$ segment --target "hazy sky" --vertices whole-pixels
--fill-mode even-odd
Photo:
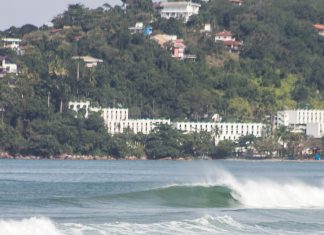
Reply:
[[[118,0],[7,0],[2,4],[0,16],[0,30],[4,30],[12,26],[19,27],[27,23],[37,25],[35,26],[40,26],[51,21],[53,17],[61,13],[66,10],[69,4],[81,3],[90,8],[95,8],[101,6],[106,3],[113,5],[121,2]]]

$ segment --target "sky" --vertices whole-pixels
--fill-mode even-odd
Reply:
[[[32,24],[38,26],[40,26],[49,22],[56,16],[66,10],[69,4],[81,3],[90,8],[95,8],[101,6],[105,3],[107,3],[111,5],[120,4],[120,0],[7,0],[4,4],[0,4],[5,7],[1,10],[0,17],[0,30],[5,30],[12,26],[20,27],[25,24]]]

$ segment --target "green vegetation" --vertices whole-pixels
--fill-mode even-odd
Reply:
[[[79,4],[71,5],[63,14],[53,18],[54,28],[62,31],[55,32],[45,26],[40,28],[29,25],[0,32],[0,36],[22,37],[26,54],[19,56],[9,50],[1,49],[0,55],[6,55],[19,64],[21,73],[18,77],[9,75],[0,80],[0,104],[2,119],[0,126],[0,145],[2,150],[12,153],[39,155],[44,157],[66,153],[105,155],[112,155],[117,157],[146,155],[150,158],[208,155],[226,157],[233,151],[233,143],[221,143],[218,148],[213,147],[206,133],[187,135],[163,126],[148,136],[134,135],[130,133],[113,136],[107,135],[101,118],[93,113],[89,119],[77,118],[67,108],[67,101],[74,99],[88,99],[103,106],[121,106],[128,107],[133,118],[150,118],[161,117],[182,120],[209,120],[214,113],[218,113],[229,121],[266,121],[264,116],[274,114],[278,109],[299,107],[324,108],[323,96],[324,82],[324,37],[320,37],[312,27],[313,23],[324,23],[324,2],[317,0],[302,1],[298,0],[245,0],[241,7],[230,4],[227,0],[196,1],[202,4],[200,14],[192,17],[186,25],[174,19],[166,20],[159,17],[150,0],[125,0],[129,6],[126,11],[120,6],[111,7],[107,4],[93,11]],[[155,33],[177,34],[185,40],[188,52],[197,54],[197,61],[179,61],[170,57],[169,53],[149,38],[139,34],[131,35],[128,29],[138,21],[152,25]],[[229,53],[223,45],[214,42],[213,38],[199,32],[205,23],[211,23],[213,31],[231,30],[237,39],[245,43],[239,56]],[[92,69],[80,65],[80,80],[77,81],[77,62],[71,57],[89,55],[105,61]],[[267,152],[270,147],[262,146],[270,140],[255,140],[262,152]]]

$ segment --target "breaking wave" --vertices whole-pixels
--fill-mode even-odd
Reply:
[[[64,224],[64,230],[68,235],[81,234],[115,234],[122,235],[135,234],[133,235],[142,234],[162,235],[171,234],[189,234],[187,235],[196,234],[235,234],[260,233],[265,231],[261,228],[242,224],[236,221],[231,216],[215,216],[207,215],[197,219],[176,221],[163,222],[146,224],[128,223],[123,222],[121,223],[89,224],[86,225],[82,224]]]
[[[32,218],[20,220],[0,220],[0,234],[3,235],[56,235],[63,235],[56,227],[54,223],[50,220],[46,218],[40,218],[32,217]]]
[[[181,185],[175,185],[144,191],[125,193],[126,194],[113,195],[113,197],[123,199],[130,201],[137,200],[144,200],[148,202],[152,201],[167,206],[201,208],[213,208],[220,207],[229,208],[238,207],[242,208],[289,209],[324,209],[324,185],[314,185],[296,180],[283,180],[281,182],[270,179],[239,179],[227,172],[219,170],[217,174],[209,177],[209,180],[197,183]]]
[[[219,169],[217,174],[210,175],[207,182],[199,183],[202,185],[212,187],[216,185],[221,185],[231,190],[231,194],[234,200],[238,202],[238,204],[245,208],[284,209],[324,209],[324,184],[316,185],[310,184],[294,179],[286,179],[276,180],[264,178],[255,178],[251,179],[251,175],[249,178],[236,178],[227,171]]]
[[[112,198],[117,198],[123,200],[131,201],[144,200],[147,202],[151,202],[160,204],[165,206],[176,207],[206,208],[221,207],[232,207],[238,205],[237,200],[233,196],[234,192],[230,188],[223,186],[216,186],[174,185],[176,186],[163,187],[155,189],[144,191],[133,192],[122,194],[117,195],[113,195]]]
[[[257,229],[261,232],[261,229],[256,227],[242,224],[236,221],[231,216],[213,216],[207,215],[197,219],[176,221],[161,222],[157,223],[142,224],[121,222],[97,224],[64,223],[55,225],[52,221],[46,218],[38,218],[34,217],[29,219],[25,219],[18,221],[0,221],[0,234],[3,235],[85,235],[90,234],[94,235],[107,234],[120,234],[118,235],[127,234],[154,234],[158,235],[167,234],[221,234],[225,233],[238,234],[243,234],[253,232]]]

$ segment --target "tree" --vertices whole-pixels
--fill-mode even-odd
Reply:
[[[216,149],[216,151],[213,157],[214,159],[223,158],[232,157],[234,153],[235,149],[235,145],[232,141],[226,140],[224,141],[220,141],[217,146]]]
[[[150,159],[158,159],[168,157],[175,158],[181,156],[183,153],[182,145],[183,147],[183,137],[181,132],[175,129],[168,125],[162,124],[157,126],[155,130],[150,134],[148,136],[145,143],[145,148],[147,155]]]

